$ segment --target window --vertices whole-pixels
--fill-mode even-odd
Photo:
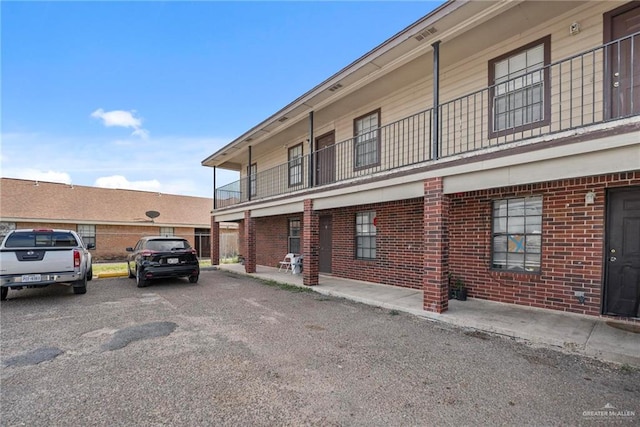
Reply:
[[[257,194],[257,164],[255,163],[250,166],[249,170],[250,190],[250,196],[256,196]]]
[[[94,249],[96,246],[96,225],[77,225],[77,232],[84,242],[85,246],[94,245]]]
[[[288,242],[288,252],[290,253],[301,254],[300,240],[301,232],[301,223],[300,219],[294,218],[296,219],[289,219]]]
[[[16,223],[12,222],[0,222],[0,241],[11,231],[16,229]]]
[[[159,232],[161,236],[174,236],[175,234],[174,227],[160,227],[160,232]]]
[[[375,223],[376,213],[375,211],[370,211],[366,212],[361,212],[356,214],[356,259],[376,259],[376,227]]]
[[[540,272],[542,228],[542,196],[515,198],[493,201],[493,220],[492,241],[493,245],[492,262],[492,268],[498,270],[520,271],[527,272]]]
[[[299,185],[303,183],[303,144],[299,144],[295,146],[288,149],[288,178],[290,187]]]
[[[489,84],[491,88],[490,121],[492,125],[492,137],[496,137],[515,130],[521,131],[545,125],[550,123],[550,84],[548,65],[550,61],[550,36],[541,39],[493,60],[489,61]]]
[[[354,164],[356,169],[370,167],[379,163],[380,136],[379,132],[380,120],[380,110],[377,110],[354,120]]]

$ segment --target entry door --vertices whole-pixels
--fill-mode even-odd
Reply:
[[[319,221],[319,272],[324,273],[332,273],[332,216],[320,216]]]
[[[632,38],[628,38],[621,42],[612,44],[607,50],[608,60],[608,71],[605,81],[606,88],[610,104],[607,109],[610,118],[624,117],[640,113],[640,59],[640,34]],[[640,3],[632,2],[605,14],[605,42],[620,39],[640,31]]]
[[[335,181],[335,133],[333,131],[316,138],[316,184],[321,185],[331,183]]]
[[[640,187],[633,187],[624,189],[612,189],[608,193],[606,258],[605,263],[605,284],[604,313],[608,314],[632,317],[640,317],[639,307],[640,303]]]

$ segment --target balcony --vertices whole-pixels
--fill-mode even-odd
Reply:
[[[638,59],[635,54],[640,46],[640,32],[550,64],[546,66],[440,104],[437,109],[431,108],[312,153],[215,189],[215,208],[220,209],[249,201],[261,200],[312,188],[321,188],[337,183],[367,178],[400,169],[426,165],[435,160],[476,153],[493,147],[504,148],[518,142],[542,140],[546,136],[640,115],[640,91],[638,87]]]

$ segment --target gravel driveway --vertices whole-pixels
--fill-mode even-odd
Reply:
[[[482,425],[599,424],[619,421],[637,425],[640,421],[640,372],[549,350],[534,348],[500,337],[439,324],[412,316],[290,288],[283,288],[218,271],[202,272],[199,285],[183,279],[161,281],[140,290],[131,279],[101,279],[90,282],[87,295],[73,295],[71,288],[55,287],[11,292],[1,306],[2,381],[1,425],[71,426],[228,425]]]

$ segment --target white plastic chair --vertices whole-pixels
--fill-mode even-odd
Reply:
[[[285,274],[288,271],[292,269],[292,262],[293,262],[296,255],[292,253],[289,253],[285,255],[284,260],[279,262],[279,270],[277,271],[281,272],[284,269]]]

